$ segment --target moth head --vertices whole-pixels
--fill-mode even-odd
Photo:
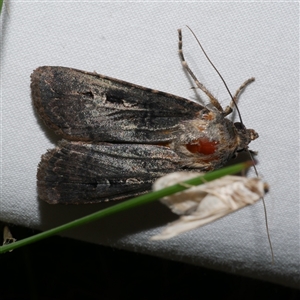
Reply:
[[[247,129],[244,125],[244,124],[240,122],[235,122],[234,125],[238,133],[238,134],[240,141],[237,151],[243,151],[247,149],[250,142],[258,138],[259,136],[257,132],[255,130],[251,129]]]

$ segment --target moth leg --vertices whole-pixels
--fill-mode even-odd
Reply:
[[[192,78],[199,89],[203,91],[208,97],[212,105],[218,109],[221,113],[224,113],[224,111],[219,102],[207,89],[202,83],[200,83],[188,65],[184,57],[182,47],[182,33],[181,29],[178,29],[179,42],[178,43],[179,50],[179,54],[181,61],[182,65],[188,73]]]
[[[238,101],[238,99],[240,95],[246,87],[247,86],[255,80],[255,78],[253,77],[247,80],[239,87],[229,105],[229,106],[226,107],[224,112],[225,116],[229,115],[232,112],[233,108]]]

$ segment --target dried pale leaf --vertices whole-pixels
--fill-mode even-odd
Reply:
[[[3,245],[7,245],[8,244],[13,243],[16,241],[15,237],[14,239],[8,227],[6,226],[4,226],[3,233]],[[11,249],[10,252],[12,251]]]
[[[199,186],[194,186],[187,190],[161,199],[161,202],[168,206],[173,212],[182,216],[177,221],[170,223],[162,233],[151,238],[154,240],[168,239],[182,233],[204,225],[224,216],[247,205],[253,204],[264,196],[267,185],[258,178],[248,178],[237,176],[226,176]],[[157,180],[154,184],[153,189],[158,190],[168,186],[176,184],[198,176],[198,173],[177,172],[165,176]]]

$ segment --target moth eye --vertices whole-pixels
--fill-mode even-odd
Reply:
[[[246,127],[244,126],[245,125],[240,122],[235,122],[234,125],[236,128],[236,129],[241,130],[246,130]]]
[[[212,141],[202,138],[204,139],[200,139],[190,142],[192,143],[186,144],[187,151],[188,150],[192,153],[200,153],[205,155],[209,155],[215,153],[218,142],[214,141]]]

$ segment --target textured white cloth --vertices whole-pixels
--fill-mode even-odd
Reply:
[[[259,151],[257,168],[264,179],[270,186],[270,192],[266,198],[268,209],[271,235],[275,256],[275,266],[270,263],[271,258],[266,233],[263,209],[261,202],[201,228],[166,241],[149,241],[150,237],[161,231],[162,227],[176,218],[159,202],[114,216],[64,234],[70,237],[185,262],[270,281],[293,287],[299,287],[299,109],[298,3],[165,3],[146,3],[44,2],[9,1],[9,10],[4,9],[1,18],[1,151],[2,159],[0,220],[33,228],[45,230],[108,206],[104,204],[81,206],[51,206],[38,200],[36,192],[36,171],[41,155],[54,146],[58,139],[38,118],[32,106],[30,94],[30,74],[36,67],[44,65],[57,65],[92,71],[192,99],[195,93],[190,88],[192,84],[182,69],[177,52],[177,28],[183,28],[184,49],[187,61],[199,79],[221,102],[224,107],[229,103],[229,97],[221,81],[202,54],[193,37],[184,26],[188,24],[198,36],[209,55],[224,77],[233,93],[246,78],[254,76],[257,80],[247,88],[240,98],[240,108],[245,125],[256,130],[261,137],[250,145],[251,149]]]

